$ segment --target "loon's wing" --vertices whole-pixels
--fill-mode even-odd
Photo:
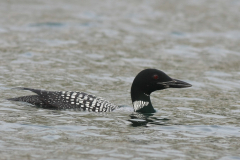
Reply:
[[[7,99],[7,100],[16,101],[26,102],[37,106],[41,106],[42,108],[53,109],[57,109],[57,108],[44,102],[39,95],[27,95],[29,96],[24,96],[20,97],[12,98]]]
[[[54,99],[55,99],[60,96],[59,95],[58,92],[54,92],[42,90],[33,89],[29,88],[23,88],[20,87],[16,88],[13,89],[25,90],[28,90],[33,92],[37,94],[38,95],[32,95],[19,97],[13,98],[8,99],[8,100],[15,101],[20,101],[29,103],[35,105],[40,106],[44,108],[59,109],[64,108],[64,107],[60,105],[58,106],[55,102],[54,104]],[[66,105],[67,104],[63,105],[66,106]]]
[[[32,96],[28,96],[20,97],[9,99],[10,100],[21,101],[30,103],[36,105],[40,104],[41,105],[45,108],[68,109],[76,109],[92,111],[99,112],[108,112],[113,110],[118,107],[117,106],[101,98],[97,97],[93,95],[87,94],[83,92],[62,91],[48,91],[35,89],[27,88],[16,88],[18,89],[31,91],[37,94],[38,95]]]
[[[27,102],[35,105],[39,105],[43,102],[42,101],[38,95],[28,95],[30,96],[25,96],[13,98],[6,99],[9,100],[14,101],[18,101]]]

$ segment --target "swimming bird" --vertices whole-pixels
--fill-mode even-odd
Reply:
[[[88,111],[99,112],[110,112],[116,109],[120,108],[120,106],[114,104],[101,98],[94,95],[88,94],[83,92],[63,91],[50,91],[28,88],[19,87],[15,89],[25,90],[29,90],[37,94],[36,95],[32,95],[13,98],[7,100],[26,102],[38,106],[45,108],[52,109],[76,109]],[[146,69],[139,72],[134,79],[131,88],[131,97],[134,111],[144,113],[154,113],[155,111],[152,105],[150,98],[151,93],[157,90],[161,90],[169,88],[182,88],[191,87],[192,85],[186,82],[171,78],[166,74],[162,71],[155,69]]]

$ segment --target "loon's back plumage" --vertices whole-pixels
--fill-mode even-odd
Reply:
[[[27,90],[31,91],[37,94],[38,95],[33,95],[25,96],[14,98],[9,99],[9,100],[26,102],[35,105],[40,106],[44,108],[59,109],[71,109],[84,110],[98,112],[109,112],[119,107],[105,100],[100,97],[95,97],[97,96],[89,94],[82,92],[62,91],[50,91],[40,90],[28,88],[17,88],[15,89]]]

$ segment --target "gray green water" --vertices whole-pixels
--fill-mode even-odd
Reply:
[[[135,160],[148,159],[217,159],[221,160],[230,159],[240,159],[240,13],[240,0],[183,0],[179,1],[169,0],[116,1],[106,0],[101,1],[53,0],[49,1],[45,0],[0,0],[0,93],[0,159],[97,159],[106,160],[131,159]],[[51,90],[61,90],[82,91],[100,96],[116,104],[130,106],[118,112],[106,113],[95,113],[67,111],[54,111],[33,107],[24,103],[9,102],[5,98],[28,95],[27,91],[10,90],[19,86]],[[194,87],[183,89],[170,89],[156,92],[152,94],[152,103],[158,112],[149,118],[154,122],[138,127],[133,127],[129,121],[132,112],[130,94],[131,83],[136,74],[144,68],[155,68],[163,70],[172,77],[191,83]],[[164,118],[171,119],[165,122]]]

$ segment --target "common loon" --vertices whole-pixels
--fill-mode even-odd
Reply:
[[[94,95],[88,94],[83,92],[61,91],[49,91],[27,88],[15,88],[22,90],[28,90],[33,92],[38,95],[32,95],[13,98],[7,100],[17,101],[28,102],[28,103],[50,109],[76,109],[97,112],[110,112],[118,108],[118,106],[103,99]],[[192,85],[188,83],[175,79],[171,78],[163,72],[159,70],[155,69],[145,69],[140,72],[135,78],[132,84],[131,89],[131,96],[133,107],[135,112],[148,113],[154,113],[155,111],[152,105],[150,98],[150,94],[155,91],[164,89],[169,88],[182,88],[191,87]]]

